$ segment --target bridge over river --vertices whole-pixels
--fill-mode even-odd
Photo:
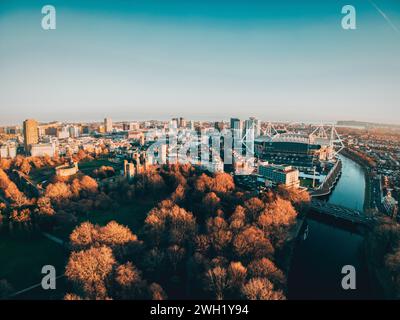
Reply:
[[[315,212],[319,214],[327,216],[340,220],[349,222],[357,225],[361,225],[365,227],[370,228],[373,226],[375,219],[365,215],[364,213],[357,210],[351,209],[338,205],[314,199],[313,198],[310,204],[310,209]]]

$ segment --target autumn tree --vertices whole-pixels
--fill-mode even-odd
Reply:
[[[249,274],[254,278],[266,278],[270,280],[274,285],[282,288],[286,286],[286,278],[284,274],[270,259],[264,257],[253,261],[248,265]]]
[[[149,289],[152,301],[153,300],[166,300],[168,297],[164,290],[163,289],[160,285],[156,283],[152,283],[149,287]]]
[[[259,198],[255,197],[254,197],[250,199],[246,201],[245,201],[244,205],[249,215],[252,219],[252,221],[256,221],[261,212],[264,208],[264,203]]]
[[[210,239],[210,243],[214,250],[219,254],[223,252],[227,247],[230,243],[232,239],[232,233],[229,229],[228,223],[221,217],[216,217],[214,218],[209,218],[207,222],[207,227],[208,235]]]
[[[229,287],[227,273],[226,269],[219,266],[213,268],[208,270],[205,275],[205,280],[206,288],[214,294],[216,299],[219,300],[223,300],[225,292]]]
[[[265,231],[273,227],[287,227],[293,224],[297,216],[297,212],[292,205],[289,200],[284,200],[279,197],[271,203],[267,204],[266,208],[258,218],[258,223],[261,228]]]
[[[244,283],[245,280],[247,276],[247,268],[243,266],[241,262],[231,262],[227,270],[229,287],[233,290],[237,291],[237,289],[240,289]]]
[[[118,266],[115,271],[115,278],[116,286],[114,290],[115,292],[115,296],[120,299],[137,299],[144,298],[146,294],[147,287],[147,283],[142,278],[141,272],[130,262],[126,263]]]
[[[111,249],[105,246],[95,247],[77,252],[72,252],[67,264],[65,274],[68,280],[72,281],[78,290],[83,293],[84,296],[90,299],[105,299],[108,295],[105,281],[111,273],[116,262]]]
[[[72,193],[69,187],[66,183],[62,182],[58,182],[54,184],[49,184],[46,189],[45,196],[54,201],[59,202],[63,200],[68,199],[72,197]]]
[[[253,278],[247,282],[242,288],[242,293],[245,298],[251,300],[285,300],[285,297],[281,291],[275,291],[272,283],[268,279],[264,278]]]
[[[233,248],[238,257],[247,258],[251,258],[267,256],[272,256],[274,252],[274,249],[269,239],[265,237],[265,235],[262,230],[254,226],[249,226],[242,231],[234,237],[233,242]]]
[[[110,221],[106,226],[102,227],[86,222],[82,223],[81,225],[74,229],[70,236],[70,243],[73,249],[77,250],[86,249],[92,246],[107,246],[114,249],[118,249],[138,241],[137,236],[132,233],[129,228],[121,225],[114,221]]]

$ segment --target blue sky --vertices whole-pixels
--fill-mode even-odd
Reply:
[[[173,116],[182,116],[195,119],[227,119],[231,116],[245,117],[254,116],[267,120],[310,121],[330,121],[345,119],[400,123],[400,0],[373,0],[387,18],[383,17],[368,0],[340,1],[336,0],[316,1],[283,0],[279,1],[223,0],[120,0],[94,1],[84,0],[46,1],[0,0],[0,124],[20,123],[23,119],[31,117],[41,120],[96,121],[108,116],[116,120],[147,119],[166,119]],[[57,29],[48,31],[41,30],[41,7],[47,4],[53,4],[57,11]],[[346,31],[341,28],[341,8],[348,3],[357,9],[357,30]]]

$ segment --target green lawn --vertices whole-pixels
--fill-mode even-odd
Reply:
[[[41,183],[45,180],[49,180],[55,173],[55,169],[50,167],[45,167],[38,169],[34,169],[30,172],[29,176],[33,183]]]
[[[115,210],[111,209],[105,212],[103,211],[89,213],[88,219],[84,218],[80,220],[84,221],[88,220],[94,223],[101,225],[105,225],[110,221],[114,220],[121,224],[128,226],[134,233],[143,225],[143,222],[147,214],[155,205],[154,201],[150,201],[146,202],[142,201],[139,203],[135,203],[123,205]]]
[[[78,163],[79,170],[85,174],[91,174],[94,170],[99,168],[102,166],[110,166],[114,168],[115,170],[119,170],[122,168],[122,164],[108,161],[107,159],[101,158],[102,159],[97,159],[89,161],[82,161]]]
[[[137,233],[141,227],[147,214],[156,204],[156,202],[151,200],[133,200],[132,203],[126,204],[122,204],[118,209],[96,210],[89,212],[87,216],[80,216],[77,225],[83,222],[88,221],[103,226],[113,220],[121,224],[129,227],[133,233]],[[67,242],[70,234],[75,227],[67,226],[58,229],[51,233]]]
[[[89,161],[82,161],[78,163],[79,170],[85,174],[88,175],[92,174],[93,170],[100,168],[102,166],[109,166],[113,167],[117,172],[122,168],[122,164],[118,163],[111,162],[104,158],[99,158],[101,159],[97,159]],[[51,167],[44,167],[39,169],[33,169],[30,173],[30,179],[36,183],[40,183],[45,180],[49,180],[55,173],[55,169]]]
[[[305,178],[307,179],[300,179],[300,185],[303,187],[312,188],[312,186],[313,180],[311,179]],[[317,186],[317,181],[316,184]]]
[[[0,279],[5,279],[10,282],[14,289],[17,291],[41,282],[43,276],[40,271],[44,265],[53,265],[56,269],[57,275],[63,274],[67,256],[67,252],[58,244],[40,235],[28,238],[28,237],[15,236],[0,231]]]

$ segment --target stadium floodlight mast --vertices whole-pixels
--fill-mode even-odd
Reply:
[[[268,121],[267,126],[264,132],[264,135],[268,136],[270,138],[275,137],[273,136],[279,135],[278,131],[277,131],[272,123],[273,122],[269,122]]]
[[[332,148],[334,152],[333,155],[334,159],[344,148],[344,144],[341,138],[336,129],[335,124],[332,123],[328,124],[321,124],[323,123],[316,125],[316,127],[310,135],[309,137],[311,138],[324,139],[328,141],[328,145]]]

